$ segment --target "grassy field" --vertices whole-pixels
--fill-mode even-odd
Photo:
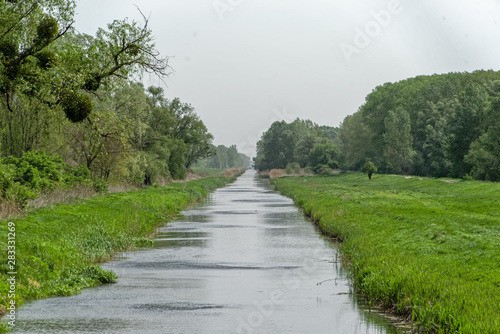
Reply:
[[[212,177],[181,183],[174,183],[164,187],[151,187],[129,192],[117,193],[85,200],[71,205],[62,205],[41,209],[12,222],[0,221],[0,309],[0,313],[5,314],[10,301],[14,300],[17,307],[27,300],[56,296],[64,296],[78,293],[84,288],[115,281],[116,274],[103,270],[96,264],[113,258],[116,253],[127,250],[135,246],[145,246],[153,243],[147,237],[153,235],[157,227],[164,224],[190,204],[203,198],[217,188],[223,186],[233,179],[223,177]],[[9,296],[10,286],[7,273],[14,270],[9,268],[8,255],[8,237],[9,229],[15,232],[15,265],[16,275],[15,296]],[[7,330],[6,318],[0,326],[0,332]]]
[[[347,173],[335,176],[315,176],[280,178],[272,181],[278,190],[290,197],[318,224],[324,233],[342,241],[340,248],[349,267],[355,291],[359,292],[376,305],[412,321],[414,329],[422,332],[441,333],[500,333],[500,184],[474,181],[443,180],[386,175],[375,175],[370,182],[365,174]]]

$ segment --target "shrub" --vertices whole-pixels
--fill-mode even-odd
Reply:
[[[289,174],[299,174],[300,172],[300,164],[296,162],[291,162],[293,163],[288,163],[286,167],[286,173]]]
[[[469,181],[475,180],[475,178],[473,176],[468,173],[467,172],[463,178],[464,180]]]
[[[76,167],[72,167],[64,163],[60,156],[50,156],[43,152],[25,152],[21,158],[12,157],[12,156],[0,159],[0,197],[10,202],[15,203],[21,208],[25,207],[29,199],[37,198],[41,193],[54,190],[58,188],[73,187],[78,185],[90,183],[91,178],[90,172],[86,166]],[[93,184],[99,191],[107,191],[107,185],[100,184]]]
[[[66,171],[64,177],[64,183],[69,186],[74,186],[80,184],[89,182],[91,179],[91,173],[87,166],[83,165],[82,166],[76,167],[71,167],[67,166]]]
[[[341,157],[341,153],[338,147],[330,143],[326,144],[318,144],[313,148],[309,154],[309,165],[313,167],[320,165],[328,165],[331,163],[336,163],[336,166],[328,167],[333,169],[338,168],[338,162]]]
[[[312,167],[308,166],[303,169],[303,174],[307,175],[309,174],[313,174],[314,172]]]
[[[327,164],[319,164],[313,168],[314,173],[322,175],[329,174],[334,170]]]
[[[93,181],[93,187],[96,192],[104,193],[108,191],[108,188],[109,186],[107,182],[103,180],[97,179]]]

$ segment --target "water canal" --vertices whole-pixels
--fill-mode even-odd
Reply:
[[[398,333],[383,317],[363,309],[352,294],[343,267],[336,261],[337,255],[335,245],[321,235],[294,205],[291,200],[273,191],[268,180],[258,178],[254,171],[249,170],[235,182],[217,191],[203,204],[184,212],[184,216],[160,229],[153,248],[139,250],[125,254],[123,259],[104,264],[103,268],[115,270],[119,277],[118,283],[85,290],[80,295],[42,300],[26,304],[19,310],[16,333],[271,333],[365,333],[369,334]]]

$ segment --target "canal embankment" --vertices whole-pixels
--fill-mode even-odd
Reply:
[[[0,250],[2,254],[0,266],[0,314],[6,314],[13,304],[16,309],[26,301],[48,297],[73,295],[85,288],[116,281],[116,276],[113,272],[101,269],[97,264],[112,259],[116,254],[138,246],[152,245],[151,236],[155,234],[157,228],[173,218],[183,209],[207,196],[216,189],[234,181],[234,177],[209,177],[182,183],[172,183],[165,186],[155,186],[127,192],[116,193],[84,200],[71,204],[65,204],[39,209],[27,215],[11,221],[2,221],[0,225]],[[15,284],[8,281],[10,277],[15,277]],[[3,321],[3,331],[8,328]],[[12,285],[16,291],[10,293]]]
[[[341,241],[339,247],[349,271],[356,292],[368,299],[371,304],[407,320],[417,331],[435,333],[500,333],[500,183],[423,178],[392,175],[376,175],[370,182],[365,175],[357,173],[346,173],[334,176],[311,176],[279,178],[271,180],[278,191],[294,200],[325,234]]]

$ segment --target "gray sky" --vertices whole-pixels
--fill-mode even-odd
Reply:
[[[470,71],[485,69],[500,70],[500,0],[227,0],[79,0],[75,27],[81,32],[94,35],[98,27],[104,27],[115,19],[142,19],[136,6],[150,19],[150,26],[156,38],[157,49],[165,56],[173,57],[170,62],[174,72],[166,80],[165,92],[168,98],[178,97],[184,102],[192,104],[215,138],[215,144],[236,145],[240,151],[253,156],[256,142],[262,133],[275,120],[291,121],[296,118],[309,119],[321,125],[338,126],[346,116],[355,112],[363,104],[365,96],[378,85],[424,74]],[[164,85],[153,77],[144,77],[145,85]]]

